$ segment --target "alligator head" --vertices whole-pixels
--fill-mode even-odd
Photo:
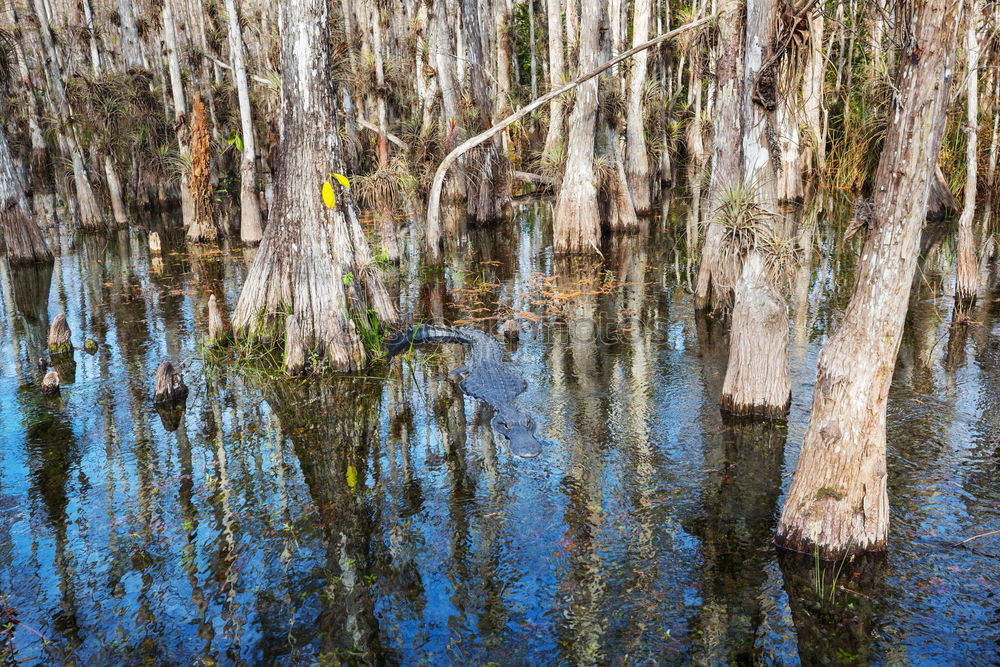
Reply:
[[[541,453],[542,443],[534,434],[536,426],[531,417],[522,413],[514,408],[510,407],[496,412],[491,422],[493,429],[505,437],[508,441],[508,448],[511,455],[523,458],[535,458]]]

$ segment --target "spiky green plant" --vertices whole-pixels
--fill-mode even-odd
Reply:
[[[724,188],[721,194],[720,203],[711,219],[723,227],[722,252],[740,261],[757,247],[763,232],[764,224],[772,215],[759,205],[759,186],[751,182],[744,182]]]
[[[756,249],[763,260],[768,279],[773,284],[783,290],[788,287],[800,262],[802,252],[795,239],[776,232],[772,230],[757,233],[757,244]]]

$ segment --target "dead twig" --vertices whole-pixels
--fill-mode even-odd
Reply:
[[[959,546],[976,539],[993,535],[1000,533],[1000,529],[994,529],[986,532],[971,536],[961,541],[955,543],[951,546],[955,547]]]

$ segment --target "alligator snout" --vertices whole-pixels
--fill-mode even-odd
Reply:
[[[520,414],[514,415],[507,415],[497,414],[493,419],[491,423],[495,431],[504,436],[508,441],[508,449],[511,455],[521,458],[535,458],[541,453],[542,443],[535,435],[535,423],[529,416]]]

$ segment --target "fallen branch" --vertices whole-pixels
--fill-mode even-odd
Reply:
[[[203,56],[218,66],[228,70],[232,70],[232,66],[207,53],[202,53]],[[260,83],[270,86],[274,85],[273,81],[249,72],[248,74],[251,78]]]
[[[428,198],[427,219],[427,243],[431,261],[436,262],[440,260],[440,200],[445,177],[449,168],[463,154],[495,136],[509,126],[555,98],[575,88],[635,54],[659,44],[691,30],[702,26],[715,19],[713,14],[658,36],[626,51],[597,68],[581,75],[567,84],[536,99],[483,132],[466,140],[447,155],[436,170]]]
[[[382,131],[375,125],[363,119],[362,117],[358,116],[355,121],[362,127],[378,134]],[[388,140],[404,150],[408,150],[409,146],[401,139],[391,133],[386,132],[386,137]]]
[[[512,176],[516,179],[523,182],[552,186],[556,185],[557,181],[556,179],[548,176],[520,171],[512,171]]]

